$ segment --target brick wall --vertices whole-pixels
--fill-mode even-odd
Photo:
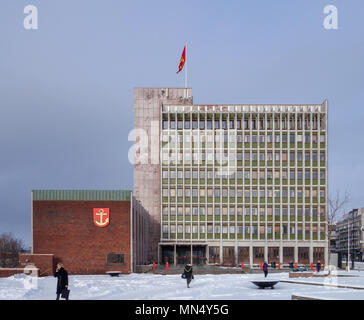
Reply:
[[[33,201],[33,254],[54,254],[54,264],[62,262],[69,274],[103,274],[107,271],[117,270],[126,273],[130,272],[130,201]],[[110,208],[110,224],[102,228],[96,226],[93,222],[93,208]],[[113,253],[124,254],[124,264],[115,266],[107,265],[106,260],[107,253]]]

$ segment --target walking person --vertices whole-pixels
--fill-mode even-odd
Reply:
[[[68,296],[69,292],[68,287],[68,274],[64,267],[62,263],[58,263],[54,277],[58,277],[57,282],[56,300],[59,300],[60,296],[65,299],[68,300]]]
[[[266,278],[268,274],[268,265],[266,261],[264,261],[263,265],[263,269],[264,275]]]
[[[320,260],[319,260],[316,265],[316,271],[319,272],[320,272],[321,266]]]
[[[187,264],[184,269],[184,271],[182,275],[182,278],[185,278],[187,281],[187,288],[190,288],[189,283],[190,285],[191,280],[194,279],[192,266],[191,264]]]

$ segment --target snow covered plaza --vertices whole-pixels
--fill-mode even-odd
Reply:
[[[267,280],[281,280],[273,289],[259,289],[250,281],[264,278],[263,274],[235,274],[213,275],[196,275],[191,284],[191,288],[187,290],[185,282],[179,275],[131,274],[118,277],[112,277],[105,275],[79,275],[69,276],[69,286],[71,290],[70,300],[149,300],[153,299],[160,300],[291,300],[293,295],[305,298],[339,300],[359,300],[364,299],[364,271],[353,271],[349,272],[338,271],[339,277],[306,278],[290,279],[287,273],[268,274]],[[51,300],[55,299],[56,278],[52,277],[45,277],[32,279],[25,275],[21,274],[0,279],[0,300]]]

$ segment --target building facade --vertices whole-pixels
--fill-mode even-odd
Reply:
[[[327,260],[327,221],[326,217],[327,201],[327,100],[323,104],[307,105],[193,105],[192,100],[192,89],[137,88],[134,92],[135,129],[143,129],[146,133],[148,144],[136,145],[135,173],[134,184],[136,198],[140,199],[158,225],[151,245],[154,249],[153,257],[162,262],[181,263],[185,262],[236,265],[242,262],[252,265],[263,261],[284,263],[295,262],[305,264]]]
[[[351,261],[363,261],[363,255],[364,247],[363,236],[364,228],[363,230],[364,222],[364,208],[360,208],[358,209],[354,209],[349,212],[343,216],[341,220],[337,222],[336,227],[336,251],[340,256],[341,258],[345,257],[346,261],[349,254]]]
[[[33,264],[41,269],[41,275],[52,274],[57,263],[62,262],[70,274],[103,274],[108,271],[120,271],[124,273],[132,272],[137,264],[143,264],[147,262],[147,252],[149,237],[149,214],[132,195],[131,191],[117,190],[33,190],[32,195],[32,251],[30,255],[24,255],[20,258],[22,265]]]

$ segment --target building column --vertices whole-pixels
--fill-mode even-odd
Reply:
[[[294,263],[297,262],[298,264],[298,246],[297,244],[294,248]]]
[[[210,246],[206,245],[206,250],[205,248],[206,252],[206,256],[207,260],[206,258],[206,264],[210,263],[209,262],[209,247]]]
[[[220,256],[219,254],[220,258],[220,264],[223,264],[223,247],[221,241],[220,243]]]
[[[234,256],[235,264],[237,267],[239,263],[238,258],[238,250],[237,243],[234,247]]]
[[[251,245],[250,244],[249,249],[250,267],[252,267],[253,263],[253,246]]]
[[[264,247],[264,262],[265,260],[268,264],[269,263],[268,258],[268,247],[266,244]]]
[[[326,244],[324,252],[324,258],[325,262],[324,260],[325,266],[328,262],[328,247]]]
[[[191,255],[190,259],[191,261],[190,262],[192,266],[193,260],[193,246],[191,243]]]
[[[279,261],[282,266],[283,263],[283,247],[284,246],[280,245],[279,250]]]
[[[174,244],[174,266],[176,266],[176,244]]]
[[[313,263],[313,248],[312,244],[309,248],[309,260],[310,264]]]

